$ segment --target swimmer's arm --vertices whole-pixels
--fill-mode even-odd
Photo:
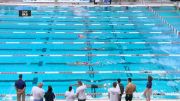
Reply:
[[[91,85],[86,85],[87,88],[91,88]],[[72,84],[74,85],[70,85],[73,86],[78,86],[78,84]],[[85,85],[85,84],[84,83],[84,85]]]
[[[86,85],[87,88],[91,88],[91,85]]]

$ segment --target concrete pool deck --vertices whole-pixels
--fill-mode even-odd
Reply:
[[[109,5],[95,5],[92,3],[81,3],[77,5],[70,3],[30,3],[14,2],[9,2],[5,3],[1,2],[0,5],[32,5],[37,6],[35,5],[39,6],[37,5],[46,6],[62,6],[60,5],[69,6],[118,6],[116,7],[125,6],[174,6],[174,4],[172,3],[164,3],[162,4],[158,3],[154,3],[142,4],[144,3],[140,4],[139,2],[131,4],[126,2],[125,2],[121,5],[115,5],[117,4]],[[150,101],[180,101],[180,97],[179,99],[169,99],[171,100],[165,99],[154,99]],[[91,100],[86,100],[89,101],[110,101],[107,99],[93,99]],[[145,99],[135,99],[132,101],[145,101]],[[64,100],[54,100],[57,101],[66,101]],[[124,97],[122,101],[126,101],[124,99]],[[11,100],[6,100],[9,101],[13,101]],[[29,101],[31,100],[26,100]],[[77,101],[76,99],[75,101]]]
[[[162,100],[159,99],[155,100],[150,100],[153,101],[180,101],[180,99],[170,100],[166,99]],[[85,100],[88,101],[110,101],[108,99],[104,99],[102,100]],[[142,100],[131,100],[134,101],[147,101],[144,99]],[[58,101],[66,101],[64,100],[55,100]],[[125,101],[123,98],[121,101]],[[76,99],[75,101],[77,101]]]
[[[96,5],[92,2],[88,3],[84,2],[86,3],[75,3],[61,2],[55,3],[57,2],[15,2],[10,0],[9,2],[2,0],[0,0],[0,5],[26,5],[41,6],[116,6],[114,7],[118,6],[116,7],[125,6],[133,6],[131,7],[136,6],[176,6],[176,4],[172,2],[166,1],[168,2],[147,2],[143,0],[140,0],[136,2],[121,2],[121,4],[119,4],[114,2],[113,1],[111,5],[104,5],[103,3],[97,4]]]

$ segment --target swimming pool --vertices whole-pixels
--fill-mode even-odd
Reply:
[[[108,88],[111,87],[112,82],[116,81],[117,78],[121,78],[124,85],[127,85],[127,78],[129,77],[133,78],[133,82],[137,85],[137,92],[134,98],[142,98],[141,94],[146,86],[146,79],[149,74],[154,77],[153,86],[153,93],[161,93],[164,95],[154,95],[153,98],[174,99],[178,99],[180,95],[180,83],[179,64],[180,56],[179,47],[180,40],[178,35],[165,23],[147,7],[115,7],[107,6],[102,7],[94,6],[96,7],[79,6],[81,7],[69,6],[60,7],[58,6],[50,6],[46,7],[42,6],[0,6],[0,64],[0,79],[0,92],[2,100],[8,99],[3,94],[15,94],[14,85],[14,80],[18,79],[18,74],[22,73],[23,77],[27,84],[27,88],[26,93],[30,95],[32,86],[39,82],[44,82],[44,89],[47,89],[47,85],[52,85],[56,94],[64,93],[70,84],[75,84],[77,80],[81,80],[86,84],[94,84],[102,86],[96,89],[96,93],[106,93]],[[180,12],[176,11],[174,7],[152,7],[152,9],[165,19],[169,23],[174,26],[175,29],[180,30]],[[32,10],[32,17],[18,17],[18,10],[23,10],[21,9]],[[91,88],[87,88],[87,93],[94,93]],[[59,99],[65,98],[61,96],[56,97]],[[98,97],[106,97],[108,96],[100,95]]]

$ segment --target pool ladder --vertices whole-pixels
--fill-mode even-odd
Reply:
[[[160,19],[164,24],[168,25],[168,26],[173,32],[174,33],[178,35],[179,33],[179,32],[174,26],[167,22],[169,21],[166,20],[161,16],[154,10],[152,10],[154,9],[149,6],[148,8],[150,12],[151,11],[156,17],[160,18]]]

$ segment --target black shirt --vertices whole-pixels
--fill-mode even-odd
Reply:
[[[15,82],[15,87],[18,89],[24,89],[25,86],[26,88],[26,85],[24,81],[20,79]]]
[[[44,96],[45,100],[46,101],[54,101],[55,97],[54,93],[52,92],[46,92]]]
[[[120,88],[121,96],[124,92],[124,85],[120,83],[120,85],[118,82]]]
[[[147,83],[146,87],[150,89],[151,87],[152,89],[152,82],[147,82]]]

